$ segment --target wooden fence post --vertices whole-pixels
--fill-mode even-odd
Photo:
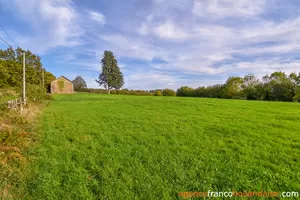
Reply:
[[[20,111],[22,115],[23,113],[23,105],[22,98],[20,98]]]

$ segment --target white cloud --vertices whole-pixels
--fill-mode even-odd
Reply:
[[[279,23],[277,23],[266,21],[261,21],[254,26],[252,27],[243,29],[241,32],[245,39],[251,40],[256,42],[271,41],[291,41],[295,42],[300,40],[300,38],[299,34],[295,34],[295,33],[300,31],[300,17],[297,17],[299,18],[287,20],[283,22]]]
[[[149,42],[144,48],[145,52],[150,52],[146,60],[151,60],[151,58],[158,57],[168,62],[167,64],[152,64],[152,68],[163,70],[177,70],[183,73],[205,74],[212,75],[236,73],[244,74],[251,72],[258,75],[263,74],[270,73],[275,70],[285,70],[288,72],[297,70],[298,62],[285,63],[274,61],[270,62],[270,58],[268,57],[261,60],[251,61],[242,61],[232,56],[234,54],[257,56],[268,53],[270,54],[275,53],[293,53],[300,50],[300,44],[295,39],[298,31],[297,20],[289,20],[278,24],[263,22],[248,27],[237,29],[215,25],[205,25],[190,31],[188,34],[193,39],[184,43],[180,48],[169,48],[161,47],[159,51],[154,51],[157,46],[153,46]],[[250,46],[253,44],[271,41],[279,42],[268,46],[264,45]],[[134,46],[143,42],[133,39],[127,43]],[[232,64],[221,64],[216,67],[216,63],[224,61],[230,59]],[[137,56],[127,52],[126,56],[133,57]],[[124,55],[121,51],[119,55]]]
[[[188,34],[186,33],[178,27],[172,22],[170,21],[168,21],[158,26],[154,29],[154,33],[159,37],[165,39],[184,39],[188,37]]]
[[[183,45],[175,45],[172,49],[164,45],[160,46],[157,42],[155,44],[150,40],[143,37],[139,38],[120,35],[108,35],[103,38],[114,45],[113,49],[120,56],[142,59],[150,61],[154,58],[160,58],[166,61],[166,64],[152,64],[152,68],[163,70],[176,70],[185,73],[196,73],[212,75],[230,73],[239,72],[243,73],[240,67],[235,67],[236,62],[242,65],[252,66],[252,68],[243,68],[255,72],[253,69],[256,67],[256,72],[263,71],[262,64],[257,63],[251,64],[251,62],[242,62],[238,59],[233,57],[233,54],[252,55],[252,56],[269,53],[291,53],[300,49],[300,45],[293,36],[299,29],[297,25],[298,20],[290,20],[278,24],[263,22],[247,27],[236,29],[219,25],[212,25],[194,26],[184,34],[184,38],[190,39],[185,41]],[[270,40],[280,42],[277,44],[273,44],[269,46],[262,45],[258,46],[252,44],[271,41]],[[161,33],[166,35],[158,37],[162,39],[169,38],[182,38],[163,31]],[[225,61],[229,60],[234,64],[216,66],[216,63]],[[284,35],[288,37],[283,37],[283,30],[284,28]],[[288,65],[282,65],[283,68]]]
[[[300,67],[300,61],[296,61],[283,59],[279,58],[273,58],[275,59],[271,59],[265,60],[267,59],[260,60],[256,60],[252,62],[238,62],[233,64],[227,65],[225,65],[218,69],[220,72],[227,73],[233,73],[231,72],[244,74],[248,73],[252,73],[260,77],[266,74],[269,74],[275,71],[283,71],[287,73],[296,72],[294,71],[299,71]]]
[[[6,2],[5,6],[10,9],[17,13],[19,18],[27,22],[27,26],[32,29],[32,35],[23,35],[21,32],[16,39],[16,43],[24,48],[29,48],[33,51],[39,53],[44,53],[50,49],[60,46],[75,46],[81,44],[81,40],[80,37],[83,33],[83,31],[78,23],[78,15],[73,7],[72,1],[68,0],[61,1],[57,0],[45,0],[41,1],[37,0],[30,0],[26,1],[26,9],[24,9],[24,5],[17,0],[12,0],[8,5]]]
[[[108,45],[104,46],[103,43],[97,44],[100,46],[97,48],[104,48],[112,50],[116,56],[121,57],[126,57],[150,61],[159,54],[159,57],[166,55],[166,52],[161,48],[157,46],[146,40],[132,36],[126,36],[119,34],[108,34],[106,35],[100,35],[99,38],[109,43]],[[97,49],[94,50],[97,51]]]
[[[246,18],[256,16],[262,13],[264,9],[265,1],[266,0],[195,0],[194,3],[193,14],[196,16],[210,18],[215,18],[236,17],[242,17]]]
[[[87,11],[88,14],[90,18],[91,19],[97,22],[102,25],[106,24],[106,18],[102,13],[93,11]]]

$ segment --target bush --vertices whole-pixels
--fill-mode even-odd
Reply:
[[[103,94],[107,94],[108,93],[107,90],[103,89],[99,89],[87,88],[82,88],[78,91],[81,92],[87,92],[92,93]]]
[[[296,86],[295,95],[293,98],[293,101],[296,102],[300,102],[300,86],[298,86],[297,88]]]
[[[117,92],[119,91],[116,90],[112,90],[111,89],[110,94],[119,94]]]
[[[195,91],[194,89],[187,86],[182,86],[184,87],[179,88],[176,93],[177,96],[194,96]]]
[[[154,96],[163,96],[163,94],[160,90],[156,90],[154,93]]]
[[[20,96],[15,90],[16,89],[11,88],[8,88],[4,89],[0,89],[0,102],[14,99]]]
[[[170,89],[166,88],[168,89],[164,89],[162,92],[164,97],[165,96],[176,96],[176,92],[174,90]]]
[[[143,96],[150,96],[154,95],[150,92],[145,90],[130,90],[129,93],[126,93],[130,95]],[[121,91],[123,91],[122,89]]]
[[[50,99],[51,99],[51,97],[50,95],[46,93],[46,91],[45,87],[37,85],[32,84],[28,84],[26,88],[26,91],[27,101],[36,102],[43,100]]]

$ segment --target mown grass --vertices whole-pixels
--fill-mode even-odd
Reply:
[[[40,145],[30,152],[37,157],[31,168],[33,175],[26,183],[27,197],[35,199],[171,199],[178,198],[178,193],[185,191],[281,191],[300,191],[300,166],[299,162],[300,148],[300,104],[292,103],[248,101],[192,98],[160,97],[148,97],[84,94],[56,96],[54,101],[46,108],[41,121],[40,138]]]

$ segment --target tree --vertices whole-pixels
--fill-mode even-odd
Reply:
[[[195,96],[198,97],[207,97],[206,94],[206,88],[202,86],[203,87],[199,87],[195,89]]]
[[[108,94],[110,94],[110,90],[112,89],[116,89],[118,90],[124,85],[124,81],[122,72],[121,72],[116,59],[111,51],[104,51],[104,56],[102,60],[101,59],[102,69],[102,73],[101,73],[96,81],[99,85],[99,86],[103,86],[102,85],[108,90]]]
[[[226,92],[228,93],[226,93],[229,98],[241,98],[242,96],[241,91],[242,93],[242,89],[243,79],[240,77],[229,77],[226,82]]]
[[[9,48],[5,50],[0,50],[0,88],[13,87],[18,88],[22,88],[23,60],[23,53],[25,53],[26,59],[26,84],[42,85],[42,78],[43,68],[42,64],[41,59],[38,55],[33,54],[31,51],[27,50],[26,51],[18,47],[19,48],[15,49]],[[45,81],[45,88],[47,88],[49,83],[56,77],[52,73],[45,71],[44,75]]]
[[[298,102],[300,102],[300,86],[296,86],[295,90],[295,94],[293,98],[293,101]]]
[[[194,91],[195,93],[194,89],[187,86],[182,86],[184,87],[179,88],[176,93],[177,96],[194,96]]]
[[[44,74],[45,87],[48,93],[49,92],[50,94],[51,90],[51,82],[57,78],[51,73],[46,71]]]
[[[294,101],[298,102],[300,99],[300,72],[298,75],[294,72],[289,75],[289,79],[290,79],[293,85],[293,91],[292,89],[293,97],[293,101]]]
[[[160,90],[156,90],[154,93],[154,96],[163,96],[163,94]]]
[[[256,100],[266,100],[266,95],[265,84],[261,82],[259,82],[259,83],[255,85],[255,94]]]
[[[163,92],[163,96],[176,96],[176,92],[174,90],[166,88],[167,89],[163,89],[162,94]]]
[[[294,88],[292,79],[287,76],[284,72],[278,71],[277,72],[273,72],[270,76],[267,76],[267,75],[263,77],[264,83],[265,81],[266,100],[285,101],[292,101],[295,94],[295,90]]]
[[[87,85],[85,81],[81,76],[77,76],[72,82],[73,82],[73,86],[75,91],[80,91],[85,88],[87,88]]]
[[[249,74],[244,77],[242,86],[243,90],[243,95],[249,100],[253,100],[257,99],[256,88],[256,87],[259,83],[259,81],[253,74]]]

